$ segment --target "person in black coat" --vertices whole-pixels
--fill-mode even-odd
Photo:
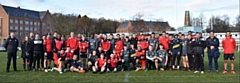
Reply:
[[[5,41],[4,47],[5,47],[7,51],[7,54],[8,58],[7,56],[8,60],[7,63],[6,72],[9,72],[11,60],[13,57],[13,65],[14,71],[17,71],[16,63],[17,51],[18,43],[19,43],[17,38],[14,37],[14,33],[10,33],[10,37]]]
[[[30,64],[30,54],[32,49],[32,45],[33,45],[29,37],[26,36],[24,40],[21,45],[22,52],[21,56],[23,60],[23,63],[22,61],[24,71],[26,71],[26,64],[28,66],[28,70],[30,70],[31,65]]]

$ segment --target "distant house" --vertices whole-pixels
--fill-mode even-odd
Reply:
[[[4,40],[6,40],[11,32],[15,33],[15,37],[19,39],[19,41],[23,41],[21,40],[25,38],[24,37],[29,35],[30,32],[39,33],[40,35],[44,34],[48,32],[52,32],[51,23],[51,15],[49,11],[37,11],[33,10],[23,9],[19,7],[13,7],[2,5],[0,3],[0,44],[3,44]]]
[[[172,29],[168,23],[169,22],[164,22],[150,21],[146,21],[140,20],[142,21],[129,21],[121,23],[120,25],[116,30],[117,33],[137,33],[141,31],[146,32],[155,32],[168,31],[172,30]]]

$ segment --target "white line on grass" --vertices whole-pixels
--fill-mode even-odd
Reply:
[[[130,73],[126,73],[124,78],[124,82],[128,82],[129,74]]]

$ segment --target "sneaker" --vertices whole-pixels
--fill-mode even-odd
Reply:
[[[233,70],[232,69],[231,74],[235,74],[237,73]]]
[[[123,72],[124,70],[125,69],[120,70]]]
[[[37,70],[33,69],[33,73],[34,72]]]
[[[110,70],[105,71],[108,73],[110,73]]]
[[[213,71],[209,70],[208,73],[211,73]]]
[[[43,70],[46,72],[48,72],[48,69]]]
[[[146,72],[149,70],[146,68],[145,71]]]
[[[38,68],[38,71],[41,71],[41,68]]]
[[[225,70],[221,73],[226,74],[227,74],[227,70]]]
[[[62,71],[66,72],[68,70],[66,68]]]
[[[141,69],[138,68],[134,71],[137,72]]]
[[[113,72],[116,73],[117,71],[116,67]]]
[[[201,71],[201,74],[204,74],[204,71]]]
[[[54,66],[51,70],[51,72],[55,71],[55,67]],[[45,71],[46,73],[46,70]]]
[[[162,68],[159,69],[162,71],[164,71],[164,69]]]
[[[194,73],[198,73],[200,71],[194,71]]]
[[[219,72],[217,69],[216,71],[217,75]]]
[[[62,70],[61,72],[60,70],[59,74],[63,74]]]
[[[85,73],[85,70],[81,70],[78,72],[82,73]]]

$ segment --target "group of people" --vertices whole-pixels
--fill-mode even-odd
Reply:
[[[197,32],[194,36],[190,30],[187,36],[181,33],[175,34],[169,34],[164,31],[160,34],[156,34],[154,33],[146,35],[141,32],[137,35],[138,34],[133,34],[129,37],[122,34],[117,34],[116,37],[112,34],[108,36],[105,34],[91,34],[89,38],[84,35],[78,34],[76,38],[74,32],[70,32],[70,37],[66,40],[64,35],[61,35],[56,32],[53,33],[53,36],[49,33],[41,37],[39,34],[30,33],[30,35],[25,37],[24,41],[21,44],[22,51],[21,55],[23,60],[22,64],[25,71],[33,70],[34,71],[57,71],[61,74],[65,71],[69,71],[83,73],[87,70],[96,73],[113,72],[129,70],[135,70],[135,72],[142,70],[146,72],[149,70],[163,71],[166,70],[177,70],[194,71],[194,73],[199,73],[204,74],[204,51],[206,47],[209,61],[209,65],[208,69],[210,74],[212,71],[212,60],[214,60],[215,70],[218,74],[218,59],[220,55],[219,48],[219,42],[218,38],[214,36],[214,32],[211,30],[210,35],[206,40],[200,35],[202,34]],[[234,48],[236,47],[236,43],[235,39],[231,37],[230,31],[226,31],[226,38],[222,41],[222,45],[224,52],[224,69],[223,74],[227,74],[227,62],[229,58],[231,61],[231,74],[236,74],[234,70]],[[11,58],[13,58],[13,65],[14,71],[17,71],[16,64],[16,55],[18,44],[18,40],[14,37],[14,33],[11,33],[9,37],[4,44],[8,54],[8,58],[6,71],[9,72]],[[51,63],[55,64],[51,67]]]

